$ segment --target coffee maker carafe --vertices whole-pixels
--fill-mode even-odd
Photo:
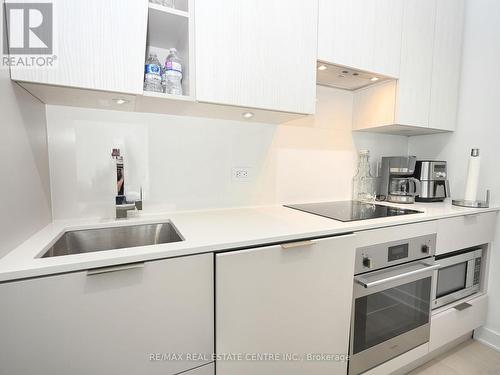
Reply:
[[[399,157],[382,157],[381,173],[381,177],[379,189],[378,200],[391,202],[407,204],[415,202],[415,196],[420,195],[420,181],[412,176],[415,170],[416,160],[416,156],[403,156]]]

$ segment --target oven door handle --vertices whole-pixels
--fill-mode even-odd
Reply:
[[[365,277],[361,276],[355,276],[354,281],[366,288],[371,288],[377,286],[394,281],[406,278],[412,276],[438,269],[442,266],[439,264],[435,264],[416,270],[411,271],[382,279],[370,282]],[[426,263],[421,263],[424,264]]]

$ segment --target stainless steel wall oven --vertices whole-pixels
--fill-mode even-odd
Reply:
[[[427,342],[429,338],[433,281],[435,270],[440,266],[435,264],[433,256],[436,238],[434,234],[389,243],[385,243],[357,249],[355,272],[350,347],[349,374],[359,374]]]

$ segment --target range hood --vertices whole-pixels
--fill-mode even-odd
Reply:
[[[318,60],[317,65],[317,84],[319,85],[353,91],[384,81],[392,80],[394,79],[381,75],[337,65],[326,63]]]

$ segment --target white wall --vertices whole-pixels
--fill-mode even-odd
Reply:
[[[1,199],[0,220],[0,258],[51,221],[51,215],[49,181],[49,173],[45,113],[45,106],[17,85],[11,82],[8,69],[0,67],[0,107],[2,136],[0,138],[0,195]]]
[[[384,154],[407,154],[407,138],[403,137],[351,132],[352,93],[318,86],[317,116],[304,118],[285,125],[258,124],[241,121],[231,121],[51,106],[47,107],[52,199],[54,218],[93,217],[108,217],[113,215],[114,183],[115,176],[110,156],[112,147],[119,147],[125,152],[126,184],[129,190],[137,191],[142,184],[145,192],[144,211],[202,209],[309,201],[349,199],[357,149],[368,148],[377,156]],[[232,178],[233,167],[251,167],[251,179],[247,182],[236,182]]]
[[[479,147],[482,155],[482,164],[480,178],[480,190],[483,194],[487,188],[491,190],[494,204],[500,204],[500,169],[499,165],[500,145],[500,119],[498,90],[500,86],[500,0],[466,0],[466,13],[463,59],[457,131],[453,134],[412,137],[409,142],[410,153],[416,154],[421,158],[441,159],[448,160],[452,197],[463,197],[468,157],[471,147]],[[500,349],[500,272],[500,220],[495,234],[497,239],[493,246],[489,281],[490,305],[486,328],[479,332],[478,337],[486,339]]]

